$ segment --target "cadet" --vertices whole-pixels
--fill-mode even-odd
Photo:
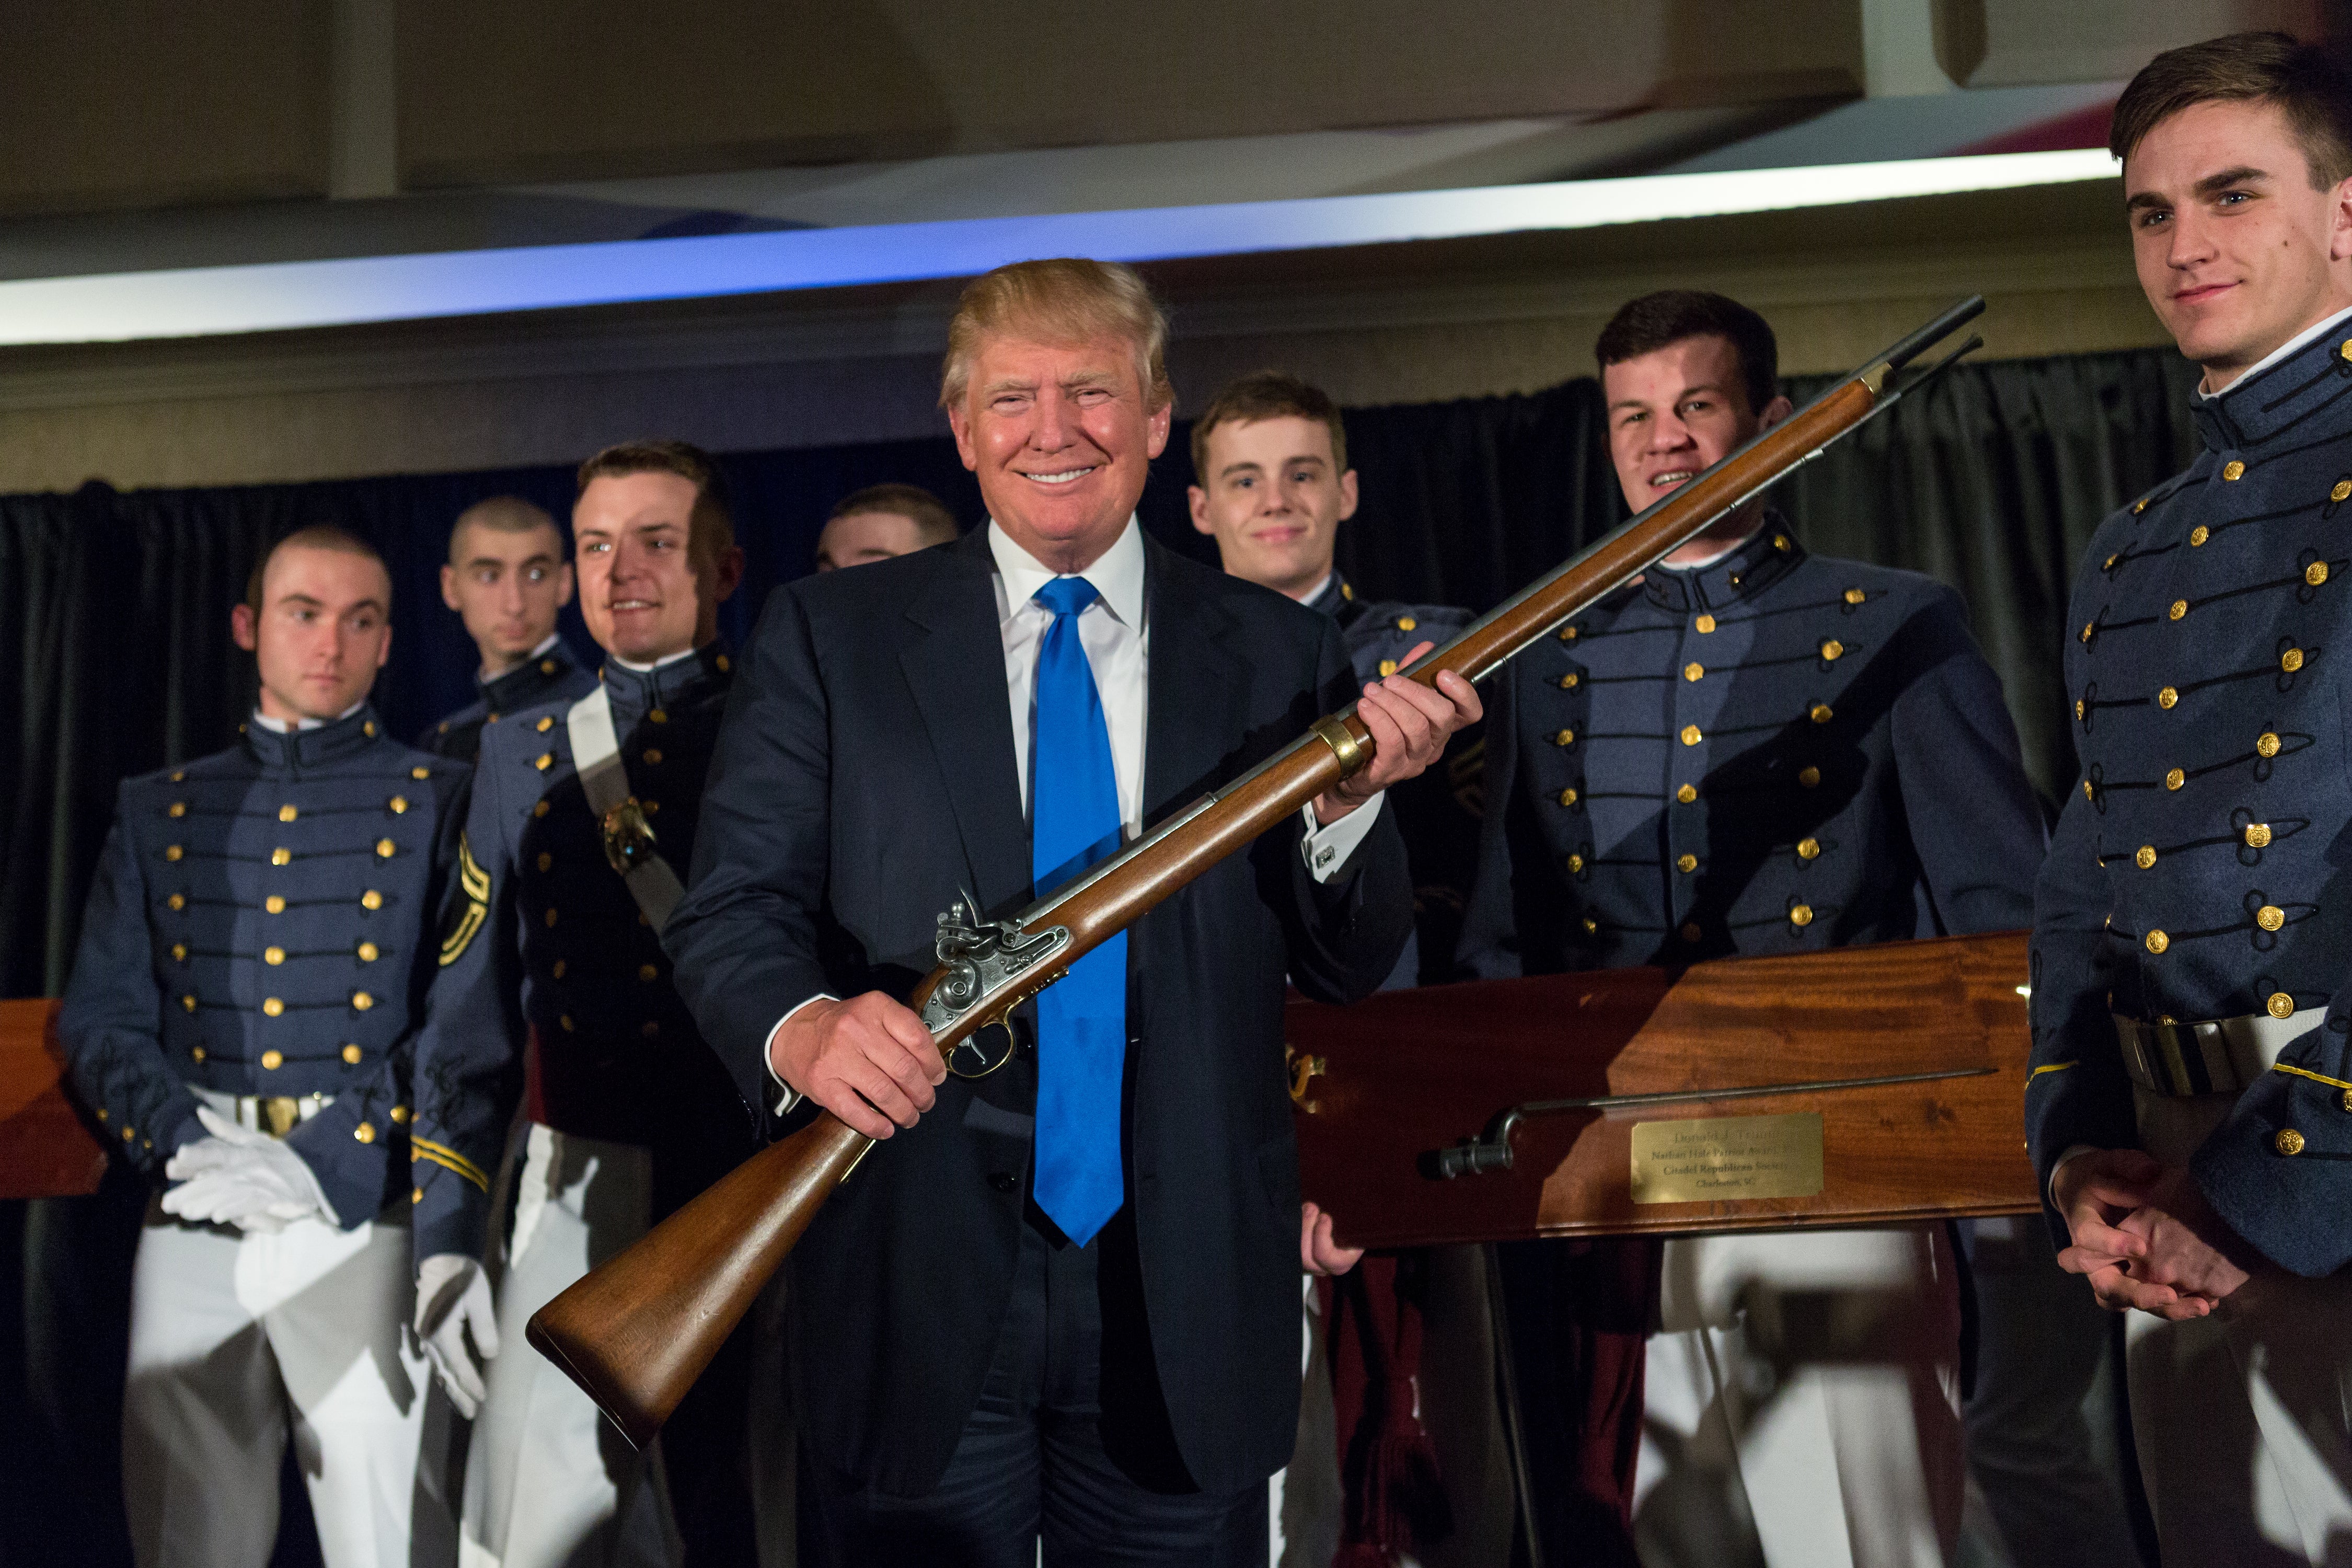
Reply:
[[[558,613],[573,597],[573,567],[563,560],[564,541],[553,519],[537,505],[517,497],[499,495],[476,503],[460,513],[450,532],[449,559],[439,573],[444,603],[459,614],[480,655],[476,700],[427,729],[416,743],[429,752],[471,763],[484,726],[522,708],[548,701],[578,700],[593,687],[594,676],[580,668],[556,629]]]
[[[418,1130],[463,1157],[421,1177],[416,1249],[428,1280],[482,1250],[489,1205],[479,1173],[498,1163],[519,1070],[528,1124],[502,1287],[487,1386],[469,1363],[448,1366],[454,1394],[485,1403],[468,1459],[463,1525],[467,1543],[509,1567],[676,1561],[681,1531],[689,1557],[726,1563],[748,1554],[740,1477],[744,1379],[740,1366],[721,1363],[662,1437],[669,1495],[563,1374],[522,1344],[522,1326],[538,1308],[751,1152],[744,1108],[673,988],[657,938],[694,840],[703,779],[733,669],[716,628],[717,605],[735,590],[743,567],[714,466],[683,442],[641,442],[608,448],[582,466],[573,521],[585,622],[606,655],[602,681],[583,699],[515,710],[484,733],[461,858],[468,907],[451,930],[418,1051]]]
[[[451,1552],[454,1528],[432,1464],[419,1465],[427,1366],[403,1336],[410,1308],[407,1052],[435,953],[432,931],[464,769],[393,742],[366,700],[389,647],[389,578],[375,551],[341,531],[314,526],[268,551],[232,618],[236,641],[257,656],[260,701],[238,745],[201,760],[122,784],[58,1026],[77,1084],[122,1155],[165,1186],[149,1215],[134,1265],[124,1440],[125,1502],[140,1563],[259,1563],[268,1559],[278,1526],[278,1477],[292,1416],[325,1561],[338,1568],[405,1564]]]
[[[2192,410],[2206,448],[2187,471],[2105,521],[2077,574],[2064,658],[2083,775],[2063,810],[2038,892],[2032,1003],[2036,1037],[2025,1124],[2071,1268],[2126,1319],[2136,1445],[2167,1563],[2337,1562],[2352,1526],[2352,1088],[2351,897],[2341,896],[2352,787],[2344,760],[2352,616],[2344,533],[2352,515],[2352,88],[2325,52],[2280,34],[2242,34],[2160,54],[2127,85],[2112,121],[2138,276],[2153,310],[2205,376]]]
[[[934,494],[919,486],[901,482],[868,486],[844,498],[831,511],[817,544],[814,564],[819,573],[887,559],[953,541],[961,535],[954,515]]]
[[[1321,388],[1271,370],[1244,376],[1220,391],[1192,426],[1191,442],[1196,481],[1187,493],[1194,528],[1216,540],[1223,571],[1283,594],[1337,620],[1360,683],[1391,676],[1423,642],[1443,645],[1471,622],[1467,612],[1445,605],[1360,601],[1334,563],[1338,527],[1359,509],[1359,476],[1348,467],[1345,429],[1339,408]],[[1449,781],[1464,763],[1475,771],[1478,737],[1468,733],[1454,741],[1448,769],[1434,769],[1402,787],[1392,802],[1412,862],[1417,925],[1430,927],[1430,942],[1411,941],[1386,987],[1416,984],[1425,952],[1447,965],[1475,855],[1475,819],[1456,801]]]
[[[1997,679],[1977,648],[1957,594],[1916,574],[1808,555],[1788,520],[1753,501],[1509,667],[1490,732],[1485,848],[1465,947],[1490,972],[1557,973],[1778,952],[2026,925],[2044,832]],[[1503,1249],[1540,1521],[1556,1552],[1572,1529],[1622,1531],[1621,1497],[1663,1488],[1640,1532],[1644,1562],[1943,1563],[1958,1527],[1962,1484],[1958,1387],[1958,1299],[1945,1226],[1667,1241],[1645,1364],[1599,1334],[1639,1332],[1644,1305],[1584,1293],[1634,1241],[1580,1253],[1541,1241]],[[1597,342],[1612,458],[1627,503],[1639,512],[1790,411],[1776,388],[1776,342],[1760,316],[1721,295],[1671,290],[1633,300]],[[1910,1300],[1910,1318],[1838,1346],[1845,1364],[1782,1363],[1747,1331],[1750,1305],[1811,1316],[1884,1292]],[[1647,1436],[1586,1430],[1591,1379],[1609,1356]]]

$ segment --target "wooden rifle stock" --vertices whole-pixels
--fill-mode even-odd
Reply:
[[[873,1142],[824,1111],[809,1125],[761,1152],[547,1304],[528,1323],[528,1341],[572,1377],[636,1446],[651,1439],[838,1184]],[[1193,803],[1010,920],[989,922],[966,903],[940,918],[940,964],[911,997],[944,1055],[963,1047],[1067,970],[1069,963],[1130,924],[1225,857],[1244,848],[1372,760],[1373,742],[1351,705],[1230,784]],[[1479,681],[1534,642],[1643,571],[1975,346],[1973,339],[1901,386],[1889,384],[1896,373],[1983,310],[1980,297],[1958,304],[1418,661],[1405,673],[1426,685],[1449,668]]]

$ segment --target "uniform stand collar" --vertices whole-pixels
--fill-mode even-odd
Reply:
[[[1654,566],[1645,574],[1643,587],[1652,605],[1674,614],[1724,607],[1757,595],[1791,570],[1805,555],[1782,515],[1769,509],[1756,532],[1727,554],[1702,568],[1683,571]]]
[[[568,648],[560,641],[492,679],[484,680],[477,671],[476,679],[478,692],[489,712],[501,713],[530,706],[576,666]]]
[[[371,704],[364,704],[357,711],[329,724],[281,733],[252,722],[241,726],[246,747],[264,767],[278,769],[296,769],[316,766],[355,754],[375,743],[383,733],[382,723]]]
[[[2352,323],[2340,319],[2326,332],[2273,364],[2239,381],[2216,397],[2192,397],[2192,413],[2208,450],[2218,451],[2253,449],[2305,424],[2326,408],[2332,411],[2325,425],[2309,428],[2312,437],[2352,424],[2352,401],[2344,401],[2352,391]]]
[[[600,675],[614,710],[628,716],[682,707],[724,688],[731,676],[734,662],[728,640],[721,636],[700,647],[691,657],[675,659],[649,670],[632,670],[608,657]]]
[[[1353,591],[1341,574],[1335,568],[1328,575],[1317,594],[1305,602],[1307,607],[1334,618],[1339,618],[1354,601]]]

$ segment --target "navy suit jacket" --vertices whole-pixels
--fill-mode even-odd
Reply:
[[[936,917],[966,887],[992,915],[1014,912],[1032,899],[1028,832],[1018,777],[986,531],[954,544],[789,584],[772,595],[742,663],[707,784],[690,888],[664,931],[679,989],[751,1107],[773,1099],[763,1048],[776,1020],[811,994],[907,990],[931,967]],[[1371,992],[1391,967],[1412,922],[1403,848],[1383,813],[1337,877],[1318,885],[1304,868],[1297,818],[1172,896],[1132,928],[1124,1139],[1139,1311],[1171,1430],[1193,1479],[1210,1491],[1237,1489],[1280,1468],[1293,1447],[1297,1395],[1298,1184],[1280,1032],[1286,977],[1317,999],[1351,1001]],[[1031,1168],[1034,1058],[972,1082],[949,1078],[932,1111],[873,1151],[818,1216],[792,1258],[791,1329],[803,1429],[819,1458],[845,1477],[903,1496],[934,1487],[978,1398],[1011,1289]],[[1147,545],[1149,679],[1144,800],[1147,825],[1251,766],[1351,696],[1351,675],[1336,626],[1279,595]],[[1149,1395],[1109,1385],[1105,1405]]]

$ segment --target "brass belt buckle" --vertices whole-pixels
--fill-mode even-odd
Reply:
[[[299,1122],[299,1101],[294,1097],[259,1097],[257,1105],[257,1118],[261,1131],[277,1139],[284,1139]]]
[[[603,844],[606,858],[617,874],[625,877],[656,854],[656,837],[636,798],[633,795],[606,812],[602,823]]]

